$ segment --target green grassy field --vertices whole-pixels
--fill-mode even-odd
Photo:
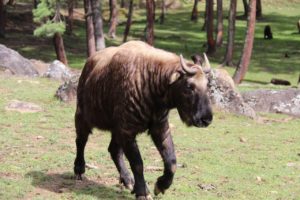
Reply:
[[[64,104],[55,99],[54,94],[60,83],[42,78],[32,79],[0,75],[0,199],[113,199],[135,199],[132,194],[118,185],[118,175],[107,149],[111,134],[95,130],[87,145],[86,152],[86,161],[99,169],[87,169],[85,181],[75,181],[73,177],[73,163],[75,156],[75,134],[73,118],[76,104]],[[212,125],[204,129],[188,128],[180,121],[176,111],[171,111],[170,120],[179,165],[173,185],[164,196],[159,196],[154,199],[183,199],[190,200],[203,199],[296,200],[300,199],[300,120],[283,115],[273,114],[260,114],[261,119],[256,121],[243,117],[220,112],[215,113]],[[267,85],[272,77],[288,79],[296,86],[300,70],[300,34],[296,34],[296,22],[299,18],[300,0],[263,0],[263,19],[257,22],[253,58],[244,83],[239,88],[244,91],[259,88],[279,88]],[[182,53],[188,58],[191,54],[204,51],[205,33],[201,31],[202,17],[197,24],[189,21],[191,6],[191,2],[187,2],[181,10],[168,10],[165,25],[156,25],[155,46],[177,53]],[[29,34],[16,32],[8,34],[6,40],[0,39],[0,42],[19,51],[26,57],[52,61],[55,57],[51,40],[34,38]],[[162,174],[161,168],[163,164],[158,153],[150,139],[145,133],[137,137],[145,165],[145,177],[152,193],[156,178]],[[64,36],[70,67],[81,69],[85,59],[85,45],[84,24],[76,21],[75,36]],[[5,110],[5,106],[13,99],[32,102],[41,106],[44,111],[36,113],[21,113]],[[140,39],[145,25],[145,14],[139,10],[135,14],[130,39]],[[245,32],[245,21],[237,20],[237,28],[235,62],[239,58]],[[262,40],[265,24],[271,24],[275,40],[270,41]],[[121,43],[124,26],[118,26],[118,36],[115,40],[107,39],[107,45],[117,45]],[[211,59],[216,67],[223,58],[224,46]],[[203,0],[200,5],[202,14],[204,5]],[[243,13],[239,1],[239,15]],[[283,56],[286,52],[290,55],[290,59]],[[228,1],[224,1],[226,10],[228,6]],[[226,68],[232,73],[234,68]]]
[[[0,143],[0,199],[133,199],[129,192],[121,188],[118,183],[118,175],[107,149],[111,134],[97,131],[91,136],[86,149],[86,162],[99,168],[87,170],[86,178],[83,182],[74,180],[72,168],[75,155],[75,134],[73,120],[75,105],[60,103],[53,96],[59,83],[44,79],[11,78],[0,76],[0,90],[1,94],[0,103],[0,128],[1,132]],[[163,199],[293,199],[300,199],[300,137],[299,133],[300,125],[300,120],[281,115],[262,115],[263,120],[257,121],[224,113],[215,113],[214,122],[209,128],[186,128],[180,120],[176,111],[171,111],[170,118],[179,166],[173,186],[164,194]],[[152,192],[157,177],[162,174],[161,167],[163,166],[159,155],[149,137],[145,133],[137,138],[145,164],[145,175]],[[5,110],[5,107],[11,99],[16,99],[36,103],[42,107],[44,111],[37,113],[19,113]],[[212,184],[215,189],[206,191],[199,187]],[[160,195],[157,199],[162,199]]]

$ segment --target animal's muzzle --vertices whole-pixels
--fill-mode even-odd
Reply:
[[[211,124],[212,120],[213,120],[213,116],[211,112],[208,112],[207,114],[199,118],[194,119],[193,121],[193,125],[197,127],[206,127]]]

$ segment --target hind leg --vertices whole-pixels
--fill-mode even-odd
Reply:
[[[113,160],[120,175],[120,183],[124,184],[124,186],[130,190],[133,190],[134,180],[130,173],[127,169],[124,162],[124,154],[120,144],[118,144],[113,135],[112,138],[108,148],[109,153],[110,152],[112,160]]]
[[[89,134],[91,133],[91,130],[88,125],[83,118],[79,108],[77,106],[77,110],[75,116],[76,137],[76,156],[74,164],[74,172],[77,180],[82,180],[82,174],[86,173],[85,172],[85,166],[84,151],[86,143],[88,139]]]

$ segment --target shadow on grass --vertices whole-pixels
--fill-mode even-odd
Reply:
[[[32,179],[32,185],[39,188],[48,190],[48,191],[56,193],[71,193],[76,196],[85,195],[92,196],[98,199],[126,199],[130,200],[134,199],[134,195],[133,195],[128,191],[123,191],[115,186],[109,187],[103,184],[84,178],[83,181],[79,181],[75,180],[74,176],[71,172],[59,173],[48,173],[41,171],[31,171],[26,174],[26,177]]]

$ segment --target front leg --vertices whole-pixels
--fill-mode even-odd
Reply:
[[[139,149],[136,142],[135,138],[132,138],[128,135],[122,135],[122,144],[123,150],[130,164],[132,172],[133,172],[135,182],[133,192],[131,193],[135,193],[137,200],[152,200],[148,189],[145,182],[143,171],[144,171],[142,158],[141,157]]]
[[[165,122],[161,123],[155,124],[150,128],[149,132],[163,160],[164,164],[164,172],[162,176],[158,178],[155,187],[154,193],[157,195],[160,193],[164,194],[165,190],[169,188],[171,186],[175,172],[176,172],[176,157],[172,138],[168,123],[166,120]]]

